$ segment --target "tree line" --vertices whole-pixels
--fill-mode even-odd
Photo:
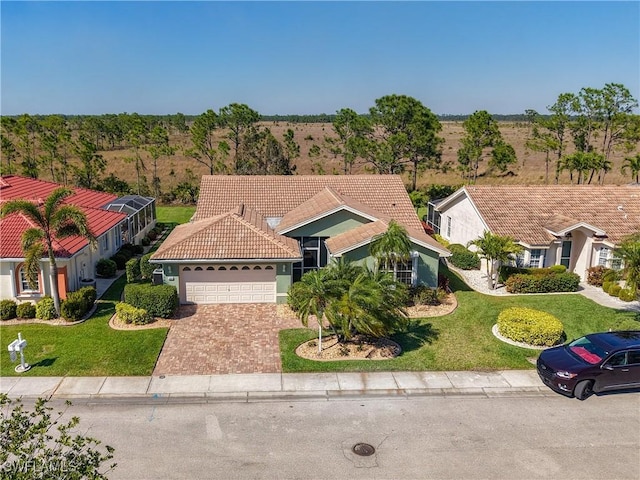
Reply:
[[[68,116],[62,115],[2,117],[0,125],[2,156],[0,167],[2,174],[16,173],[35,178],[46,172],[51,179],[62,184],[109,191],[118,194],[135,193],[154,196],[166,202],[195,202],[199,180],[190,169],[185,168],[178,183],[163,191],[158,166],[170,161],[178,152],[203,165],[210,174],[285,175],[294,173],[301,148],[289,127],[278,138],[262,120],[266,118],[289,121],[295,117],[309,121],[311,116],[264,116],[244,104],[233,103],[216,110],[210,109],[195,117],[179,113],[172,115],[107,114],[96,116]],[[414,97],[393,94],[378,98],[364,115],[346,107],[322,120],[331,119],[331,132],[312,144],[308,155],[312,158],[323,154],[341,160],[343,174],[351,174],[356,168],[380,174],[409,173],[411,191],[416,190],[418,177],[426,171],[458,171],[463,183],[473,183],[482,175],[504,174],[518,161],[514,148],[503,139],[499,127],[499,116],[482,110],[467,116],[462,123],[464,133],[457,150],[457,162],[442,161],[441,119]],[[523,117],[528,128],[527,149],[545,154],[546,182],[551,182],[551,166],[556,174],[553,179],[557,184],[562,173],[567,172],[572,183],[603,183],[606,173],[611,170],[611,154],[618,149],[630,153],[637,149],[640,138],[640,117],[632,112],[639,104],[622,84],[607,84],[602,89],[584,88],[576,94],[563,92],[545,114],[528,109]],[[122,150],[135,175],[124,180],[112,173],[105,177],[106,163],[103,153],[110,150]],[[622,169],[637,181],[640,174],[640,153],[625,159]],[[170,176],[178,178],[172,167]]]

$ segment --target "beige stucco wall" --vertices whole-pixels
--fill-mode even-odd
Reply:
[[[441,214],[440,234],[451,243],[466,245],[470,241],[474,240],[482,236],[485,230],[485,226],[470,200],[464,195],[459,198],[447,207]],[[449,218],[452,218],[451,229],[451,234],[448,236],[447,229]]]

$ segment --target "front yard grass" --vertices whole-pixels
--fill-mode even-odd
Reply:
[[[28,342],[25,351],[25,361],[33,367],[27,372],[19,375],[24,376],[145,376],[151,374],[169,329],[165,328],[131,331],[120,331],[111,329],[108,324],[126,282],[125,276],[116,280],[101,299],[97,301],[97,309],[93,316],[82,324],[71,326],[52,326],[44,324],[30,324],[10,326],[0,326],[0,349],[0,376],[16,376],[14,368],[17,363],[10,363],[7,345],[16,338],[19,331]]]
[[[381,371],[434,371],[522,369],[535,368],[528,358],[537,358],[539,351],[512,346],[495,338],[491,331],[501,310],[515,306],[533,308],[551,313],[562,321],[568,340],[596,331],[605,331],[616,326],[625,319],[635,319],[635,313],[616,310],[601,306],[579,294],[529,295],[500,297],[484,295],[471,290],[459,279],[453,277],[451,283],[458,301],[458,308],[450,315],[412,320],[410,331],[391,337],[402,346],[403,353],[395,359],[370,361],[361,360],[322,362],[299,358],[294,351],[299,344],[316,336],[315,331],[307,329],[289,329],[280,332],[280,343],[283,372]]]

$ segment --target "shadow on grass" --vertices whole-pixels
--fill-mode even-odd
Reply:
[[[445,265],[444,266],[441,262],[440,267],[440,273],[446,277],[449,281],[449,287],[453,292],[460,291],[473,291],[456,273],[452,271]]]
[[[54,358],[46,358],[39,361],[38,362],[31,365],[32,368],[39,367],[49,367],[54,364],[57,359],[57,357],[52,357]]]
[[[426,344],[430,344],[439,338],[439,332],[435,329],[431,323],[424,323],[417,321],[412,321],[409,326],[406,332],[396,334],[391,338],[401,345],[403,353],[419,349]]]

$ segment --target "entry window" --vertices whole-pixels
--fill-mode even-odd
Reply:
[[[406,262],[399,262],[394,267],[384,270],[393,275],[394,280],[403,283],[407,285],[413,285],[413,280],[415,277],[414,273],[416,266],[416,262],[417,258],[413,256],[413,258]],[[382,265],[380,266],[384,269]]]
[[[321,268],[327,265],[328,261],[328,251],[325,244],[325,240],[329,237],[299,237],[295,239],[299,242],[302,251],[303,261],[299,262],[293,264],[293,282],[298,281],[304,273]]]
[[[565,266],[568,270],[570,266],[570,259],[571,253],[572,243],[569,239],[568,241],[563,241],[562,243],[560,264]]]

